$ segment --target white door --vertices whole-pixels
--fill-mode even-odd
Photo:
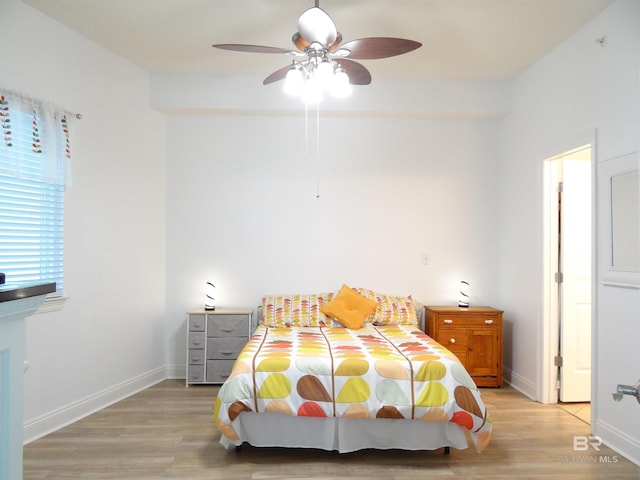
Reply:
[[[562,167],[562,187],[560,213],[560,270],[563,278],[559,284],[560,292],[560,352],[561,359],[559,400],[565,402],[579,402],[590,401],[591,387],[591,251],[592,245],[591,156],[590,149],[581,150],[561,159]]]

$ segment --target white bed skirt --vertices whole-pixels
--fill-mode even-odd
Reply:
[[[243,412],[231,423],[240,440],[232,441],[222,436],[220,442],[225,448],[240,445],[245,442],[257,447],[313,448],[344,453],[365,449],[433,450],[444,447],[463,449],[468,448],[468,442],[463,428],[454,423],[448,422],[431,423],[418,420],[388,419],[324,418],[293,416],[276,413],[259,413]]]

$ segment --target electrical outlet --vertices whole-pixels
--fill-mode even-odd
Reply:
[[[430,264],[431,258],[430,260],[430,255],[426,253],[423,253],[421,257],[421,261],[422,265],[430,265]]]

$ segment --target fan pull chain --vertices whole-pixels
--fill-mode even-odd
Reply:
[[[308,118],[308,106],[305,102],[305,160],[308,165],[309,159],[309,149]]]
[[[320,198],[320,129],[319,108],[319,104],[316,104],[316,198]]]
[[[320,133],[319,110],[319,105],[316,105],[316,176],[316,198],[320,198]],[[305,103],[305,161],[308,166],[311,162],[310,160],[309,137],[309,119],[308,104]]]

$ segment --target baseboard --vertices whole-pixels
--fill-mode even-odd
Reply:
[[[627,459],[640,467],[640,441],[636,438],[631,437],[605,422],[598,420],[596,424],[595,434],[602,438],[603,443],[615,451],[619,453]]]
[[[186,365],[182,364],[183,365],[169,365],[164,368],[166,368],[167,378],[172,379],[186,379]]]
[[[537,391],[536,384],[514,372],[507,368],[503,367],[503,381],[510,386],[524,395],[533,400],[537,402]]]
[[[166,379],[169,378],[166,366],[154,370],[72,403],[33,420],[25,423],[23,429],[24,444],[27,444],[83,418]]]

